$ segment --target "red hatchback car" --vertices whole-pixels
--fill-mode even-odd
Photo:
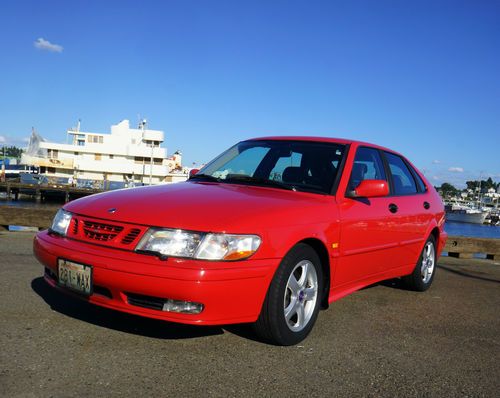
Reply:
[[[339,139],[307,137],[267,137],[240,142],[208,164],[184,183],[128,189],[93,195],[66,204],[57,214],[50,229],[39,233],[34,239],[34,254],[45,267],[45,280],[52,286],[97,305],[129,313],[180,323],[209,325],[252,323],[260,338],[275,344],[292,345],[302,341],[312,329],[320,308],[326,308],[329,303],[366,286],[386,279],[400,277],[411,290],[426,291],[433,281],[437,259],[445,243],[443,204],[435,190],[407,159],[392,151],[375,145]]]

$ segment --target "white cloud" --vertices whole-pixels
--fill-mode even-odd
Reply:
[[[439,160],[434,160],[433,159],[432,164],[439,164],[442,162]]]
[[[63,51],[63,47],[60,45],[51,43],[51,42],[42,38],[39,38],[33,43],[35,47],[41,50],[43,50],[51,52],[56,52],[60,53]]]
[[[451,167],[447,170],[451,172],[462,173],[464,172],[464,169],[461,167]]]
[[[0,146],[11,146],[22,147],[26,147],[29,141],[29,137],[22,137],[24,138],[6,135],[0,135]]]

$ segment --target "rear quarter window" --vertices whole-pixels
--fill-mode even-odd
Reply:
[[[401,157],[391,153],[385,151],[386,158],[388,163],[392,178],[393,187],[394,195],[406,195],[415,194],[418,192],[416,183],[412,173],[404,161]]]

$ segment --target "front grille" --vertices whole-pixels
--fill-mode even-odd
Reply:
[[[68,236],[75,239],[91,243],[114,247],[129,250],[133,250],[136,242],[140,239],[147,229],[145,226],[135,225],[111,221],[95,219],[83,216],[75,215],[72,219],[70,227],[68,230]]]
[[[83,221],[83,232],[87,238],[99,241],[109,241],[115,238],[123,229],[123,227],[119,226],[90,221]]]
[[[141,230],[137,228],[132,228],[129,233],[122,239],[122,243],[127,245],[133,242],[141,232]]]
[[[131,293],[126,293],[128,303],[135,306],[157,310],[161,311],[166,300],[161,298],[150,296],[142,295]]]
[[[72,220],[73,222],[72,231],[75,236],[78,232],[78,220],[77,218],[73,218]]]

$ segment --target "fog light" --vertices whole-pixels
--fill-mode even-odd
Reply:
[[[204,307],[203,304],[199,303],[186,301],[167,299],[163,305],[163,311],[194,314],[198,314],[202,312]]]

